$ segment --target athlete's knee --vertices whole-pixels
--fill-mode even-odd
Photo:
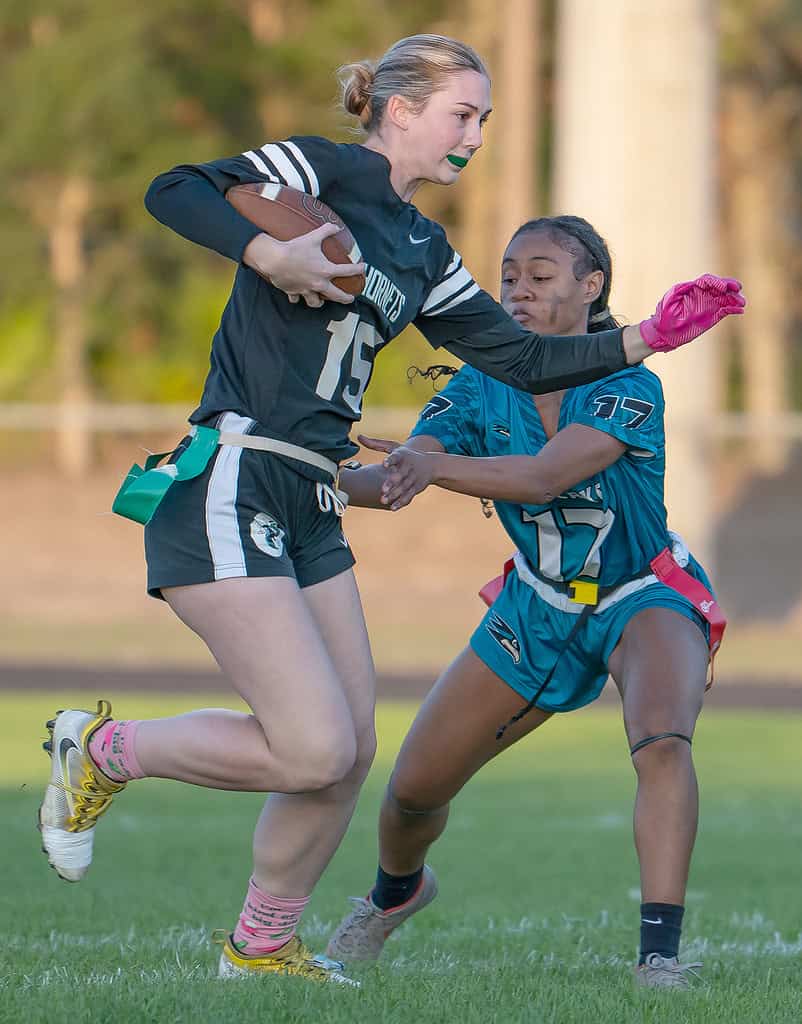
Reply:
[[[375,730],[372,726],[357,735],[356,758],[350,776],[356,782],[361,785],[367,776],[375,758],[377,747],[377,742]]]
[[[448,805],[448,799],[441,796],[429,783],[414,774],[396,770],[388,783],[384,800],[390,810],[401,817],[425,816],[435,814]]]
[[[308,792],[326,789],[344,782],[354,770],[357,760],[357,741],[353,730],[343,729],[309,736],[298,742],[294,751],[286,757],[284,768],[292,783],[292,790],[298,792]]]
[[[376,739],[375,732],[372,727],[364,733],[359,733],[356,738],[356,755],[350,769],[336,784],[336,798],[347,797],[358,792],[368,775],[376,753]]]
[[[661,771],[686,762],[691,758],[692,736],[686,732],[670,730],[641,730],[630,734],[632,738],[630,751],[636,771],[655,770]]]

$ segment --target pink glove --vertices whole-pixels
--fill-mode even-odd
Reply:
[[[743,313],[746,301],[741,292],[741,283],[735,279],[721,278],[708,273],[693,281],[674,285],[661,299],[653,316],[639,324],[641,338],[655,351],[671,351],[693,340],[711,328],[727,315]]]

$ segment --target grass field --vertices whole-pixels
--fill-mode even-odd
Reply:
[[[59,882],[39,852],[34,820],[48,759],[39,749],[43,722],[64,698],[6,696],[0,702],[3,891],[0,903],[0,1022],[91,1022],[350,1022],[589,1022],[690,1022],[796,1024],[802,1019],[802,716],[716,713],[703,717],[697,733],[696,758],[702,786],[702,820],[687,905],[683,954],[705,961],[706,986],[689,994],[638,993],[627,974],[637,944],[637,872],[630,831],[633,779],[617,714],[604,710],[573,714],[549,726],[484,772],[455,804],[450,829],[431,857],[441,881],[441,898],[391,940],[382,966],[356,972],[364,984],[358,993],[283,978],[222,984],[213,979],[216,955],[208,940],[210,929],[233,924],[248,876],[249,832],[260,803],[258,796],[207,792],[157,782],[131,786],[99,828],[93,871],[79,887]],[[413,709],[405,704],[380,708],[380,754],[347,839],[311,902],[302,934],[318,950],[347,905],[346,895],[366,893],[375,867],[375,816],[383,781]],[[191,698],[142,699],[119,699],[117,710],[127,716],[168,713],[194,705]]]

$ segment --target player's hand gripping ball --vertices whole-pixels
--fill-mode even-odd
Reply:
[[[277,241],[286,242],[312,231],[327,223],[335,224],[341,230],[323,240],[322,251],[331,262],[337,264],[356,264],[362,262],[360,250],[351,232],[339,216],[322,201],[299,190],[273,183],[254,182],[233,186],[226,194],[226,198],[239,213]],[[365,286],[364,273],[352,276],[334,277],[331,282],[347,294],[359,295]]]

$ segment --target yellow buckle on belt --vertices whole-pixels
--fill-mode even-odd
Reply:
[[[569,590],[569,598],[572,602],[587,605],[595,606],[598,602],[598,596],[599,586],[596,582],[577,579],[569,582],[568,586]]]

